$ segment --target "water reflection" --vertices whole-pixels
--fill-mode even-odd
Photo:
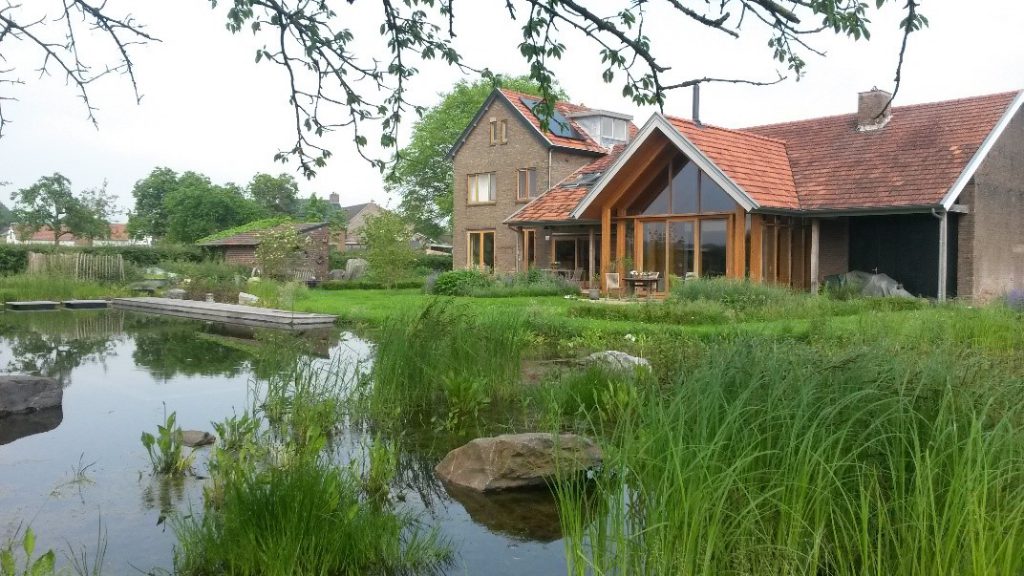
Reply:
[[[331,329],[297,335],[293,334],[110,310],[0,314],[0,369],[57,378],[65,385],[64,408],[0,420],[0,536],[30,518],[45,550],[94,540],[98,512],[109,531],[108,574],[145,573],[152,568],[170,569],[175,541],[173,530],[166,530],[168,513],[202,513],[205,464],[201,456],[195,467],[198,476],[172,479],[151,477],[147,456],[138,439],[141,430],[153,430],[167,412],[175,411],[183,428],[204,429],[253,405],[252,382],[280,373],[302,355],[326,366],[341,366],[352,376],[369,362],[373,344],[350,333]],[[542,493],[488,497],[447,491],[434,475],[434,466],[450,450],[471,438],[446,435],[434,430],[376,430],[366,423],[352,423],[337,440],[339,462],[358,465],[372,436],[392,437],[400,448],[393,491],[401,508],[424,516],[424,523],[437,527],[459,550],[450,574],[541,574],[565,572],[557,515],[550,497]],[[55,487],[68,483],[68,470],[76,462],[88,462],[88,488],[77,498],[65,498]],[[465,434],[488,435],[499,430],[472,430]]]
[[[0,419],[0,445],[10,443],[21,438],[54,430],[59,426],[63,419],[63,411],[61,405],[27,414],[14,414]]]

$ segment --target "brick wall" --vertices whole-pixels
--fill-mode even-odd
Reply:
[[[549,176],[549,147],[509,104],[499,96],[484,113],[479,123],[470,133],[454,159],[453,246],[453,260],[455,269],[467,267],[468,251],[467,231],[495,231],[494,263],[496,272],[516,271],[521,236],[502,222],[524,204],[516,201],[518,186],[518,170],[522,168],[537,168],[537,190],[543,191],[575,170],[591,161],[594,156],[560,151],[552,151]],[[496,198],[494,203],[470,205],[468,201],[467,176],[472,174],[494,172],[496,176]],[[507,123],[507,144],[490,145],[490,122],[492,118],[499,123],[504,119]],[[538,230],[537,257],[551,250],[543,239],[543,233]]]
[[[956,248],[957,264],[957,297],[970,300],[974,298],[974,262],[975,216],[971,214],[960,214],[957,220],[958,239]],[[958,204],[966,205],[969,209],[974,209],[975,184],[973,178],[965,188],[957,200]]]
[[[819,226],[819,281],[830,275],[842,274],[849,271],[849,220],[845,218],[837,218],[835,219],[821,219]]]
[[[227,263],[240,265],[251,266],[255,264],[255,246],[227,246],[224,251],[224,259]]]
[[[1019,110],[976,173],[974,180],[973,198],[969,197],[971,214],[960,218],[960,246],[971,251],[959,261],[959,282],[967,289],[959,295],[982,301],[997,297],[1014,288],[1024,288],[1024,110]],[[964,279],[965,274],[971,276],[969,281]]]

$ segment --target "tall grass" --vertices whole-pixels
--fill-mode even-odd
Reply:
[[[59,301],[71,299],[101,299],[128,295],[128,291],[123,285],[80,280],[64,277],[36,274],[20,274],[0,277],[0,298],[3,302],[33,300],[46,300]]]
[[[718,345],[707,361],[680,377],[668,394],[650,390],[611,427],[605,428],[605,466],[591,491],[568,482],[558,488],[570,573],[855,576],[883,574],[906,576],[1020,574],[1024,566],[1024,430],[1019,397],[1024,388],[1019,367],[985,360],[951,346],[907,354],[885,340],[834,352],[803,342],[775,343],[755,340]]]
[[[380,333],[367,395],[370,413],[380,419],[427,423],[433,418],[452,417],[474,419],[489,407],[503,406],[516,397],[516,386],[520,380],[521,355],[528,342],[525,320],[522,315],[503,311],[480,311],[448,301],[434,300],[416,312],[396,315],[386,321]]]
[[[217,513],[207,514],[201,522],[185,522],[179,528],[179,544],[175,573],[185,575],[231,574],[240,576],[347,575],[406,573],[430,573],[445,563],[449,556],[433,532],[416,532],[410,517],[381,510],[361,494],[359,478],[352,470],[305,459],[289,468],[248,469],[227,485]]]

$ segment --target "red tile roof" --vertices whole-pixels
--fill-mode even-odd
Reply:
[[[554,134],[543,127],[539,118],[523,103],[522,99],[538,100],[537,96],[502,88],[500,91],[514,108],[532,125],[545,136],[553,146],[600,153],[604,154],[607,150],[594,140],[573,120],[569,118],[569,125],[580,135],[581,139],[568,138]],[[559,101],[554,104],[556,110],[566,116],[575,112],[589,111],[589,108],[568,102]]]
[[[130,237],[127,232],[127,226],[123,223],[109,223],[110,231],[108,240],[119,241],[129,241]],[[26,239],[30,241],[44,241],[53,242],[54,238],[54,234],[51,228],[44,226],[33,233]],[[77,236],[68,232],[60,237],[60,242],[74,242],[78,240]],[[19,226],[16,223],[15,228]]]
[[[699,149],[734,182],[761,206],[790,209],[796,209],[800,207],[797,191],[787,154],[786,143],[779,140],[740,131],[705,125],[699,126],[688,120],[669,117],[669,122],[685,137]]]
[[[884,128],[860,133],[856,128],[856,116],[852,114],[749,128],[742,131],[784,141],[802,210],[842,210],[931,206],[938,205],[1018,94],[1013,92],[925,104],[893,107],[891,119]],[[762,168],[757,163],[751,162],[749,168]]]
[[[596,180],[584,185],[572,185],[581,177],[588,174],[597,174],[605,172],[623,151],[625,147],[620,145],[613,148],[609,153],[578,169],[564,179],[510,216],[505,223],[519,223],[554,222],[570,220],[570,214],[582,200],[596,182]]]

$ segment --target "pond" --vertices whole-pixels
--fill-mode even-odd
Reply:
[[[105,574],[168,573],[173,569],[174,534],[170,514],[201,514],[205,464],[201,454],[196,463],[196,476],[174,481],[154,477],[139,434],[154,430],[166,413],[175,412],[182,429],[211,430],[211,424],[251,406],[251,383],[276,368],[259,351],[296,338],[318,362],[363,366],[372,361],[373,343],[350,332],[334,330],[295,335],[111,310],[107,311],[0,313],[0,372],[34,374],[55,378],[64,385],[63,408],[0,420],[0,543],[6,542],[21,528],[30,523],[42,549],[87,551],[93,557],[100,525],[106,534]],[[558,574],[566,571],[557,513],[551,498],[544,493],[493,497],[448,492],[432,473],[433,466],[450,446],[438,451],[437,443],[426,437],[408,444],[433,446],[399,455],[405,464],[393,488],[403,509],[418,513],[453,544],[456,560],[445,570],[452,574]],[[353,458],[360,458],[361,433],[352,430],[342,444]]]

